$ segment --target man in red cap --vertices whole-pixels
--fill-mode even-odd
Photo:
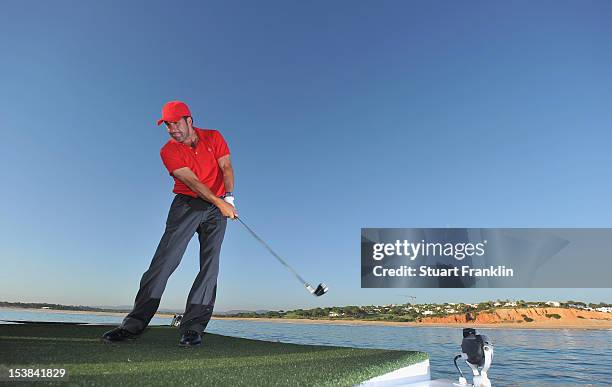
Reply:
[[[102,338],[107,342],[124,342],[138,337],[147,326],[157,310],[168,279],[179,264],[191,238],[197,231],[200,244],[200,270],[195,279],[188,297],[185,313],[180,324],[181,338],[178,345],[189,347],[201,344],[202,334],[212,315],[216,294],[220,252],[228,217],[234,220],[237,216],[233,198],[234,176],[228,146],[219,132],[215,130],[200,129],[193,126],[193,121],[188,105],[179,101],[172,101],[165,104],[158,125],[164,122],[171,138],[160,150],[162,160],[175,182],[173,191],[176,195],[170,208],[165,230],[148,270],[143,274],[133,309],[125,318],[119,327],[105,333]]]

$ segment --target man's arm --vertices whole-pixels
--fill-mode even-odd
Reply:
[[[186,185],[200,197],[218,207],[222,214],[223,215],[232,219],[237,218],[237,213],[234,207],[227,203],[222,199],[216,196],[207,186],[202,183],[191,169],[187,167],[183,167],[172,171],[172,174]]]
[[[234,192],[234,174],[230,158],[230,155],[226,155],[221,157],[217,160],[220,168],[223,173],[225,190],[228,192]]]

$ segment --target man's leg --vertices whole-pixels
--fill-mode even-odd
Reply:
[[[120,327],[130,332],[137,334],[141,333],[147,326],[159,307],[160,301],[169,277],[178,266],[189,242],[195,233],[202,219],[202,211],[195,211],[189,205],[189,199],[177,194],[172,204],[169,212],[165,230],[148,270],[144,273],[140,282],[140,287],[135,300],[134,308],[123,321]]]
[[[217,282],[217,278],[219,270],[219,258],[227,222],[227,219],[222,215],[217,207],[211,205],[205,220],[197,229],[200,245],[200,271],[197,275],[188,297],[185,314],[181,322],[180,329],[183,334],[188,330],[192,330],[202,334],[211,318],[216,296]]]

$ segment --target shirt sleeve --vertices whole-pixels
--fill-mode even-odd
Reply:
[[[170,175],[173,176],[172,172],[180,168],[188,166],[184,159],[176,150],[171,147],[165,147],[161,149],[160,154],[163,163],[167,169]]]
[[[213,145],[215,157],[216,159],[220,159],[219,158],[230,154],[229,148],[223,137],[220,133],[219,131],[215,130],[214,129],[212,139],[213,137]]]

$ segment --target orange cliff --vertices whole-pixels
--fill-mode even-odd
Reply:
[[[425,317],[420,319],[420,323],[443,324],[494,324],[521,323],[521,325],[541,324],[552,325],[593,325],[612,326],[612,313],[576,309],[558,308],[550,307],[552,308],[526,308],[496,309],[492,312],[486,311],[482,311],[478,312],[474,311],[468,314],[458,314],[441,317]],[[557,314],[561,318],[556,318],[552,316]]]

